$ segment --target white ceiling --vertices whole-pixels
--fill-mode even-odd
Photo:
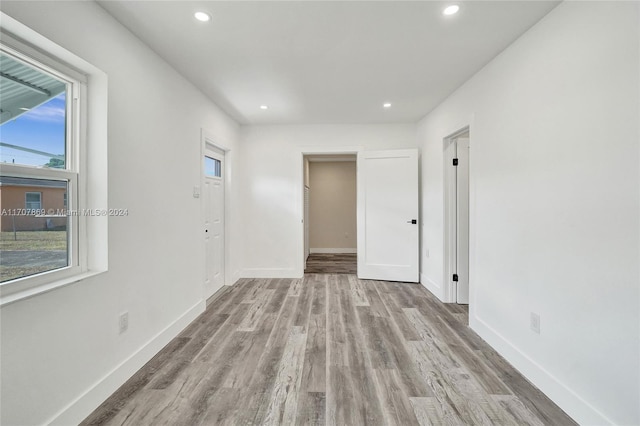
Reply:
[[[458,2],[462,8],[456,16],[444,17],[441,12],[449,2],[431,1],[286,1],[282,2],[266,1],[251,2],[237,1],[151,1],[105,0],[98,3],[197,86],[237,121],[244,124],[351,123],[405,123],[418,121],[481,68],[557,5],[558,1],[476,1]],[[206,11],[214,18],[208,23],[197,22],[192,14],[199,10]],[[392,107],[386,110],[382,107],[383,102],[392,102]],[[269,110],[261,110],[259,105],[268,105]]]

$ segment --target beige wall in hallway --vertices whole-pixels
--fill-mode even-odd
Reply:
[[[310,249],[341,249],[356,248],[356,161],[328,162],[310,162],[309,172],[310,194]]]

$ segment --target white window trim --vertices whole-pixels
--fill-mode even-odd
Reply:
[[[73,110],[72,120],[77,120],[77,126],[68,126],[76,129],[77,134],[73,135],[79,142],[67,147],[68,170],[52,170],[37,168],[38,176],[58,179],[65,175],[69,181],[67,205],[71,208],[108,210],[107,188],[107,75],[99,69],[0,11],[0,18],[3,44],[19,54],[43,64],[48,72],[60,73],[76,81],[77,92],[68,97],[67,107]],[[76,227],[75,236],[69,243],[77,245],[69,251],[78,257],[71,260],[73,266],[9,281],[0,285],[0,307],[7,304],[83,280],[106,271],[108,267],[108,216],[78,216],[70,218]],[[28,166],[2,164],[3,174],[20,175],[32,177]],[[74,99],[85,101],[77,103]]]

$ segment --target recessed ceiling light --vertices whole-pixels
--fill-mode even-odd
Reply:
[[[459,10],[460,9],[458,5],[450,5],[443,10],[443,14],[447,16],[453,15],[457,13]]]
[[[269,109],[268,108],[268,106],[266,105],[262,105],[261,104],[260,109],[265,110]]]
[[[199,11],[194,14],[194,16],[195,18],[200,21],[205,22],[209,21],[211,18],[212,17],[208,14],[204,12]]]
[[[383,106],[385,108],[389,108],[391,107],[391,103],[384,103]]]

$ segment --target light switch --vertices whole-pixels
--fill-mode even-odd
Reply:
[[[193,187],[193,197],[195,198],[199,198],[200,196],[200,187],[197,185]]]

